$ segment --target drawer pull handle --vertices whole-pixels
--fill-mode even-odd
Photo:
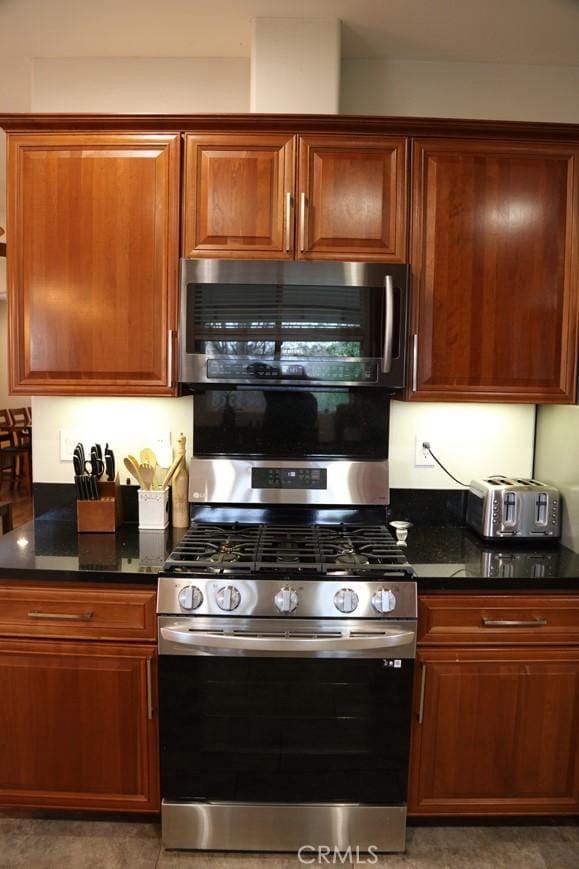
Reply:
[[[146,658],[146,678],[147,700],[147,716],[148,720],[153,720],[153,715],[152,684],[152,658]]]
[[[482,623],[484,627],[495,628],[505,628],[516,627],[535,628],[544,626],[548,624],[547,619],[543,618],[539,618],[530,620],[495,620],[482,617]]]
[[[27,614],[29,618],[36,619],[51,619],[60,620],[83,621],[90,621],[94,616],[94,612],[91,611],[77,614],[71,613],[48,613],[36,611],[32,611]]]
[[[422,663],[421,678],[420,688],[419,703],[419,709],[417,714],[418,724],[422,725],[423,721],[424,711],[425,689],[426,685],[426,665]]]

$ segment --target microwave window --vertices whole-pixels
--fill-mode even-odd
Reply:
[[[230,356],[292,358],[308,357],[345,358],[365,358],[380,355],[380,330],[376,326],[383,322],[383,292],[375,288],[357,287],[272,286],[248,284],[243,286],[188,284],[187,352],[219,356]]]

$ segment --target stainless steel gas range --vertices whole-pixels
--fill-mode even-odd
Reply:
[[[344,455],[357,417],[334,396],[331,418],[314,420],[318,441],[315,455],[287,455],[242,456],[231,446],[245,438],[243,419],[231,423],[231,399],[215,398],[232,432],[212,433],[211,414],[197,412],[207,399],[195,404],[196,442],[190,477],[191,525],[167,561],[158,585],[162,812],[163,840],[167,848],[296,851],[306,846],[385,851],[404,850],[411,699],[416,641],[416,589],[412,568],[388,531],[384,505],[387,501],[387,437],[380,443],[375,430],[354,457]],[[209,456],[218,440],[230,453]],[[332,446],[332,455],[324,455],[324,437]],[[267,414],[267,399],[260,400],[263,414]],[[289,444],[287,431],[277,435]],[[258,443],[264,432],[251,433]]]

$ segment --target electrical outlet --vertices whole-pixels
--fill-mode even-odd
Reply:
[[[433,467],[435,463],[428,450],[423,447],[423,442],[428,442],[432,445],[429,437],[427,436],[416,434],[415,443],[415,467]]]

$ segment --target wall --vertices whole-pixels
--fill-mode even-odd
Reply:
[[[537,478],[557,486],[561,491],[563,503],[562,543],[579,553],[579,406],[549,406],[540,408],[538,415],[535,472]]]
[[[579,123],[579,67],[561,67],[474,63],[425,62],[424,61],[373,59],[343,59],[340,110],[344,114],[493,119]]]
[[[250,63],[248,58],[90,58],[43,58],[33,60],[32,91],[32,104],[34,112],[173,113],[229,113],[249,111],[249,79]]]
[[[575,68],[517,67],[482,64],[415,63],[410,61],[344,60],[342,66],[341,111],[345,113],[504,118],[527,120],[579,121],[578,72]],[[166,112],[249,111],[249,61],[245,59],[80,58],[76,59],[43,59],[32,62],[32,111],[100,111],[117,112],[156,111]],[[443,462],[465,483],[473,477],[496,472],[531,475],[534,431],[534,410],[533,406],[424,404],[407,405],[394,402],[391,417],[391,486],[445,488],[455,485],[437,468],[413,468],[415,433],[427,433]],[[191,412],[181,400],[153,399],[145,402],[141,399],[120,400],[117,405],[100,405],[101,399],[33,399],[35,419],[34,478],[43,482],[70,478],[70,463],[60,463],[58,429],[72,420],[86,420],[88,426],[100,420],[99,407],[111,407],[113,416],[123,407],[124,421],[115,432],[117,450],[139,448],[146,426],[167,421],[173,431],[184,429]]]

